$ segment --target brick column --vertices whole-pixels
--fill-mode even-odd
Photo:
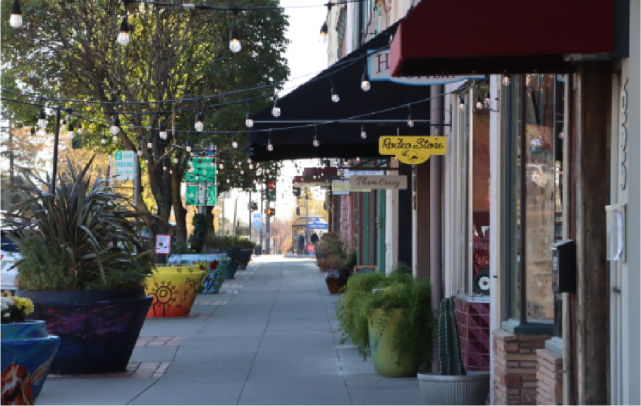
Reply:
[[[546,349],[536,349],[538,364],[537,376],[538,382],[537,390],[538,394],[538,404],[543,405],[559,405],[563,404],[563,375],[562,371],[563,365],[563,360],[562,356]]]
[[[535,350],[544,348],[544,342],[550,338],[549,336],[531,336],[515,334],[500,329],[492,332],[493,338],[494,364],[495,377],[492,385],[495,395],[495,404],[519,405],[524,404],[532,405],[537,404],[537,393],[538,383],[537,379],[538,365],[538,356]]]

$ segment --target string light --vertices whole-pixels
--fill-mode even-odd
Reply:
[[[245,123],[248,128],[252,128],[253,126],[253,120],[251,116],[250,112],[247,112],[246,115],[246,119]]]
[[[148,149],[152,149],[153,145],[152,140],[153,139],[149,138],[147,140],[147,147]]]
[[[253,169],[253,164],[250,163],[248,167],[249,167],[250,170]]]
[[[272,111],[273,118],[274,117],[278,118],[281,114],[281,110],[277,105],[278,96],[276,96],[276,98],[274,101],[274,105]]]
[[[165,159],[167,158],[163,159],[163,171],[167,171],[167,159]]]
[[[490,108],[491,98],[490,99],[490,94],[488,91],[486,94],[485,92],[485,96],[484,107],[486,108]]]
[[[10,26],[13,28],[20,28],[22,25],[22,17],[20,5],[18,0],[15,0],[11,7]]]
[[[313,145],[314,147],[318,147],[319,146],[319,142],[317,138],[317,127],[315,124],[315,133],[313,139]]]
[[[117,38],[117,42],[122,46],[127,46],[129,42],[129,28],[127,20],[126,16],[122,19],[120,27],[120,32]]]
[[[77,133],[80,135],[82,135],[83,131],[81,124],[79,123],[77,126]]]
[[[320,30],[319,42],[322,43],[326,43],[327,41],[328,26],[327,21],[325,21],[322,26]]]
[[[141,146],[138,146],[137,153],[138,156],[142,156],[142,150]],[[145,161],[148,163],[148,160]]]
[[[242,48],[239,38],[239,35],[236,26],[236,18],[237,12],[238,11],[234,10],[234,15],[231,32],[230,31],[230,36],[229,49],[234,53],[238,53]]]
[[[196,131],[201,132],[203,131],[203,118],[202,114],[198,113],[195,118],[195,127]]]
[[[176,155],[173,159],[174,164],[178,164],[179,163],[179,159]]]
[[[116,137],[120,131],[120,122],[117,116],[113,120],[111,128],[111,133],[114,137],[114,140],[117,140],[117,137]]]
[[[267,150],[271,152],[272,150],[273,152],[273,144],[271,138],[271,130],[270,128],[268,142],[267,146]]]
[[[408,104],[409,114],[407,119],[407,123],[408,127],[412,128],[414,126],[414,122],[411,116],[411,106],[412,105]]]
[[[38,126],[41,128],[45,128],[47,124],[48,121],[47,120],[43,109],[42,108],[38,116]]]
[[[103,145],[107,143],[107,140],[105,135],[103,133],[102,137],[101,142]]]
[[[238,145],[237,140],[236,142],[235,137],[232,136],[232,142],[231,144],[233,149],[237,149]]]
[[[192,143],[191,141],[187,141],[186,147],[185,148],[187,152],[191,152],[192,150]]]
[[[340,98],[335,89],[335,88],[332,87],[331,90],[331,99],[334,103],[338,103],[340,100]]]
[[[224,165],[221,161],[219,164],[219,169],[222,169],[220,170],[224,169]]]
[[[462,112],[465,108],[465,104],[464,100],[462,96],[459,96],[459,107]]]
[[[164,124],[161,123],[159,126],[159,137],[164,140],[168,139],[167,138],[167,132],[165,127]]]
[[[483,103],[479,95],[477,93],[476,104],[476,108],[478,109],[482,109],[483,107]]]
[[[504,76],[502,82],[504,86],[508,86],[510,84],[510,80],[509,76],[505,75]]]
[[[362,75],[361,84],[361,89],[366,92],[370,90],[371,89],[371,85],[370,80],[367,69],[367,61],[365,61],[364,66],[364,71]]]
[[[72,124],[70,122],[67,127],[67,138],[69,139],[73,139],[74,137],[74,129]]]

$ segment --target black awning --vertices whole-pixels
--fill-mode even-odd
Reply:
[[[388,47],[392,36],[399,24],[395,24],[312,79],[277,101],[281,111],[281,117],[273,118],[271,104],[253,116],[255,130],[273,129],[271,136],[274,147],[272,152],[267,150],[268,132],[256,131],[249,134],[247,143],[255,149],[252,158],[257,161],[310,158],[334,158],[378,157],[378,136],[396,134],[398,126],[402,135],[426,135],[429,131],[429,100],[411,107],[412,119],[416,120],[414,128],[409,128],[406,123],[410,111],[405,104],[430,98],[429,86],[416,86],[387,81],[371,80],[371,89],[366,93],[360,87],[366,56],[373,50],[378,50]],[[313,122],[341,120],[398,106],[404,107],[365,117],[352,121],[327,124],[317,123],[319,147],[314,147],[312,143],[315,131],[313,126],[300,128]],[[341,99],[337,104],[330,99],[332,84]],[[361,139],[361,126],[364,122],[367,139]],[[281,131],[274,131],[288,127],[300,127]]]

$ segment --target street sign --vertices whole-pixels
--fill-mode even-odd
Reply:
[[[262,225],[262,217],[261,213],[252,213],[252,226],[259,227],[263,226]]]
[[[170,235],[158,234],[156,236],[155,253],[158,254],[164,254],[169,255],[171,252],[171,237]]]
[[[133,180],[135,175],[134,164],[134,151],[115,151],[115,166],[116,180]]]
[[[216,170],[213,158],[194,158],[190,161],[194,169],[193,173],[189,171],[186,172],[186,181],[189,182],[210,183],[212,184],[216,182]]]
[[[207,199],[206,206],[212,206],[216,205],[216,186],[212,185],[210,186],[208,185],[206,189],[204,184],[200,184],[196,185],[187,185],[186,192],[186,198],[187,204],[195,206],[205,206],[205,190],[207,191]]]

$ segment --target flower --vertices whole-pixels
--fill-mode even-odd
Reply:
[[[10,296],[3,293],[1,300],[1,319],[2,323],[11,323],[22,322],[25,320],[26,316],[34,312],[34,305],[30,299]]]
[[[211,262],[210,267],[209,265],[210,270],[216,270],[218,268],[219,262],[220,261],[214,260],[215,261]]]

